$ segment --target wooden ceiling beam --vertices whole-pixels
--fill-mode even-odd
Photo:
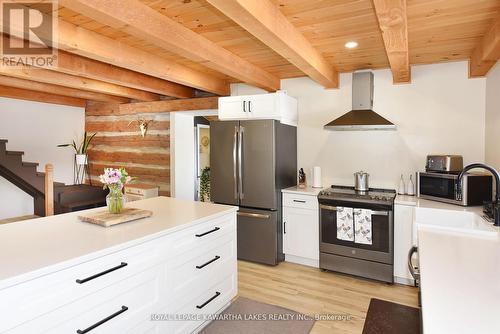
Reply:
[[[372,0],[378,20],[379,25],[382,35],[387,55],[393,76],[393,83],[409,83],[411,80],[411,70],[409,60],[407,11],[406,0]]]
[[[133,47],[126,44],[59,19],[58,24],[58,38],[57,45],[59,49],[88,58],[96,60],[130,70],[177,83],[183,85],[220,95],[229,95],[229,84],[224,80],[209,74],[194,70],[190,68],[176,63],[159,56],[154,55],[139,48]],[[24,38],[24,29],[21,22],[13,21],[10,26],[10,34],[18,38]],[[50,35],[43,35],[44,31],[37,32],[43,37],[49,39],[54,37]],[[3,19],[0,15],[0,24],[3,24]]]
[[[159,96],[156,94],[137,90],[130,88],[90,79],[74,76],[45,69],[37,68],[28,66],[21,68],[2,66],[0,68],[0,75],[3,75],[28,80],[78,89],[115,96],[117,102],[124,103],[128,102],[130,98],[145,101],[159,100]]]
[[[147,113],[176,112],[180,112],[198,110],[211,110],[218,109],[218,97],[206,97],[202,98],[180,99],[148,102],[144,102],[121,104],[110,104],[96,103],[90,104],[86,110],[86,115],[89,116],[117,115],[129,115]]]
[[[474,50],[469,61],[469,77],[478,77],[485,76],[496,63],[499,58],[500,60],[500,15],[486,33]]]
[[[177,98],[190,98],[194,97],[195,93],[194,89],[186,86],[126,69],[73,54],[63,51],[58,51],[58,57],[57,66],[54,70],[60,72],[102,81],[140,90]]]
[[[126,103],[130,101],[124,98],[93,92],[85,91],[78,89],[71,88],[28,80],[0,75],[0,85],[10,87],[18,88],[26,90],[48,93],[53,94],[55,91],[59,95],[77,98],[86,100],[103,102]]]
[[[290,62],[314,80],[320,84],[327,88],[338,88],[339,84],[339,75],[335,68],[317,51],[296,27],[292,25],[275,4],[268,0],[208,0],[208,2],[243,28]]]
[[[0,96],[9,98],[25,100],[47,103],[65,105],[77,107],[86,107],[86,100],[74,97],[64,96],[60,95],[34,91],[12,87],[4,86],[0,85]]]
[[[247,83],[271,91],[280,89],[280,80],[276,77],[225,49],[197,33],[171,19],[137,0],[59,0],[61,5],[99,22],[147,41],[189,59],[202,64],[215,70]]]

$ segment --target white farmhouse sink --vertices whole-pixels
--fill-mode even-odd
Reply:
[[[499,232],[498,234],[499,229],[495,227],[489,222],[484,219],[479,213],[481,211],[474,212],[455,210],[450,210],[418,207],[415,212],[415,221],[418,229],[439,229],[451,232],[466,233],[466,234],[481,235],[487,237],[498,238]]]
[[[449,210],[416,207],[415,212],[415,220],[418,232],[418,247],[421,281],[423,328],[424,334],[441,334],[445,333],[464,334],[476,333],[487,334],[500,333],[500,231],[490,223],[486,221],[476,212],[465,212],[459,209]]]

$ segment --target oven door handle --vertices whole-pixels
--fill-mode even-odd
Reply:
[[[371,215],[388,216],[390,215],[389,211],[377,211],[369,210],[369,212]],[[321,204],[320,207],[322,209],[333,211],[337,211],[339,207],[326,205]]]
[[[333,211],[337,211],[338,208],[334,206],[330,206],[321,204],[320,207],[322,209]]]

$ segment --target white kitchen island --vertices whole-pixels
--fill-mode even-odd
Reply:
[[[237,294],[236,229],[236,207],[180,200],[164,197],[160,197],[131,203],[131,207],[154,211],[152,217],[107,228],[81,222],[76,218],[81,212],[48,217],[0,226],[0,333],[188,333],[199,330],[210,316],[223,310]],[[86,212],[106,210],[100,207]]]

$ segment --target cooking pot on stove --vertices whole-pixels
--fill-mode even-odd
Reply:
[[[355,190],[358,191],[368,191],[369,189],[369,174],[365,172],[361,171],[354,173],[355,183]]]

